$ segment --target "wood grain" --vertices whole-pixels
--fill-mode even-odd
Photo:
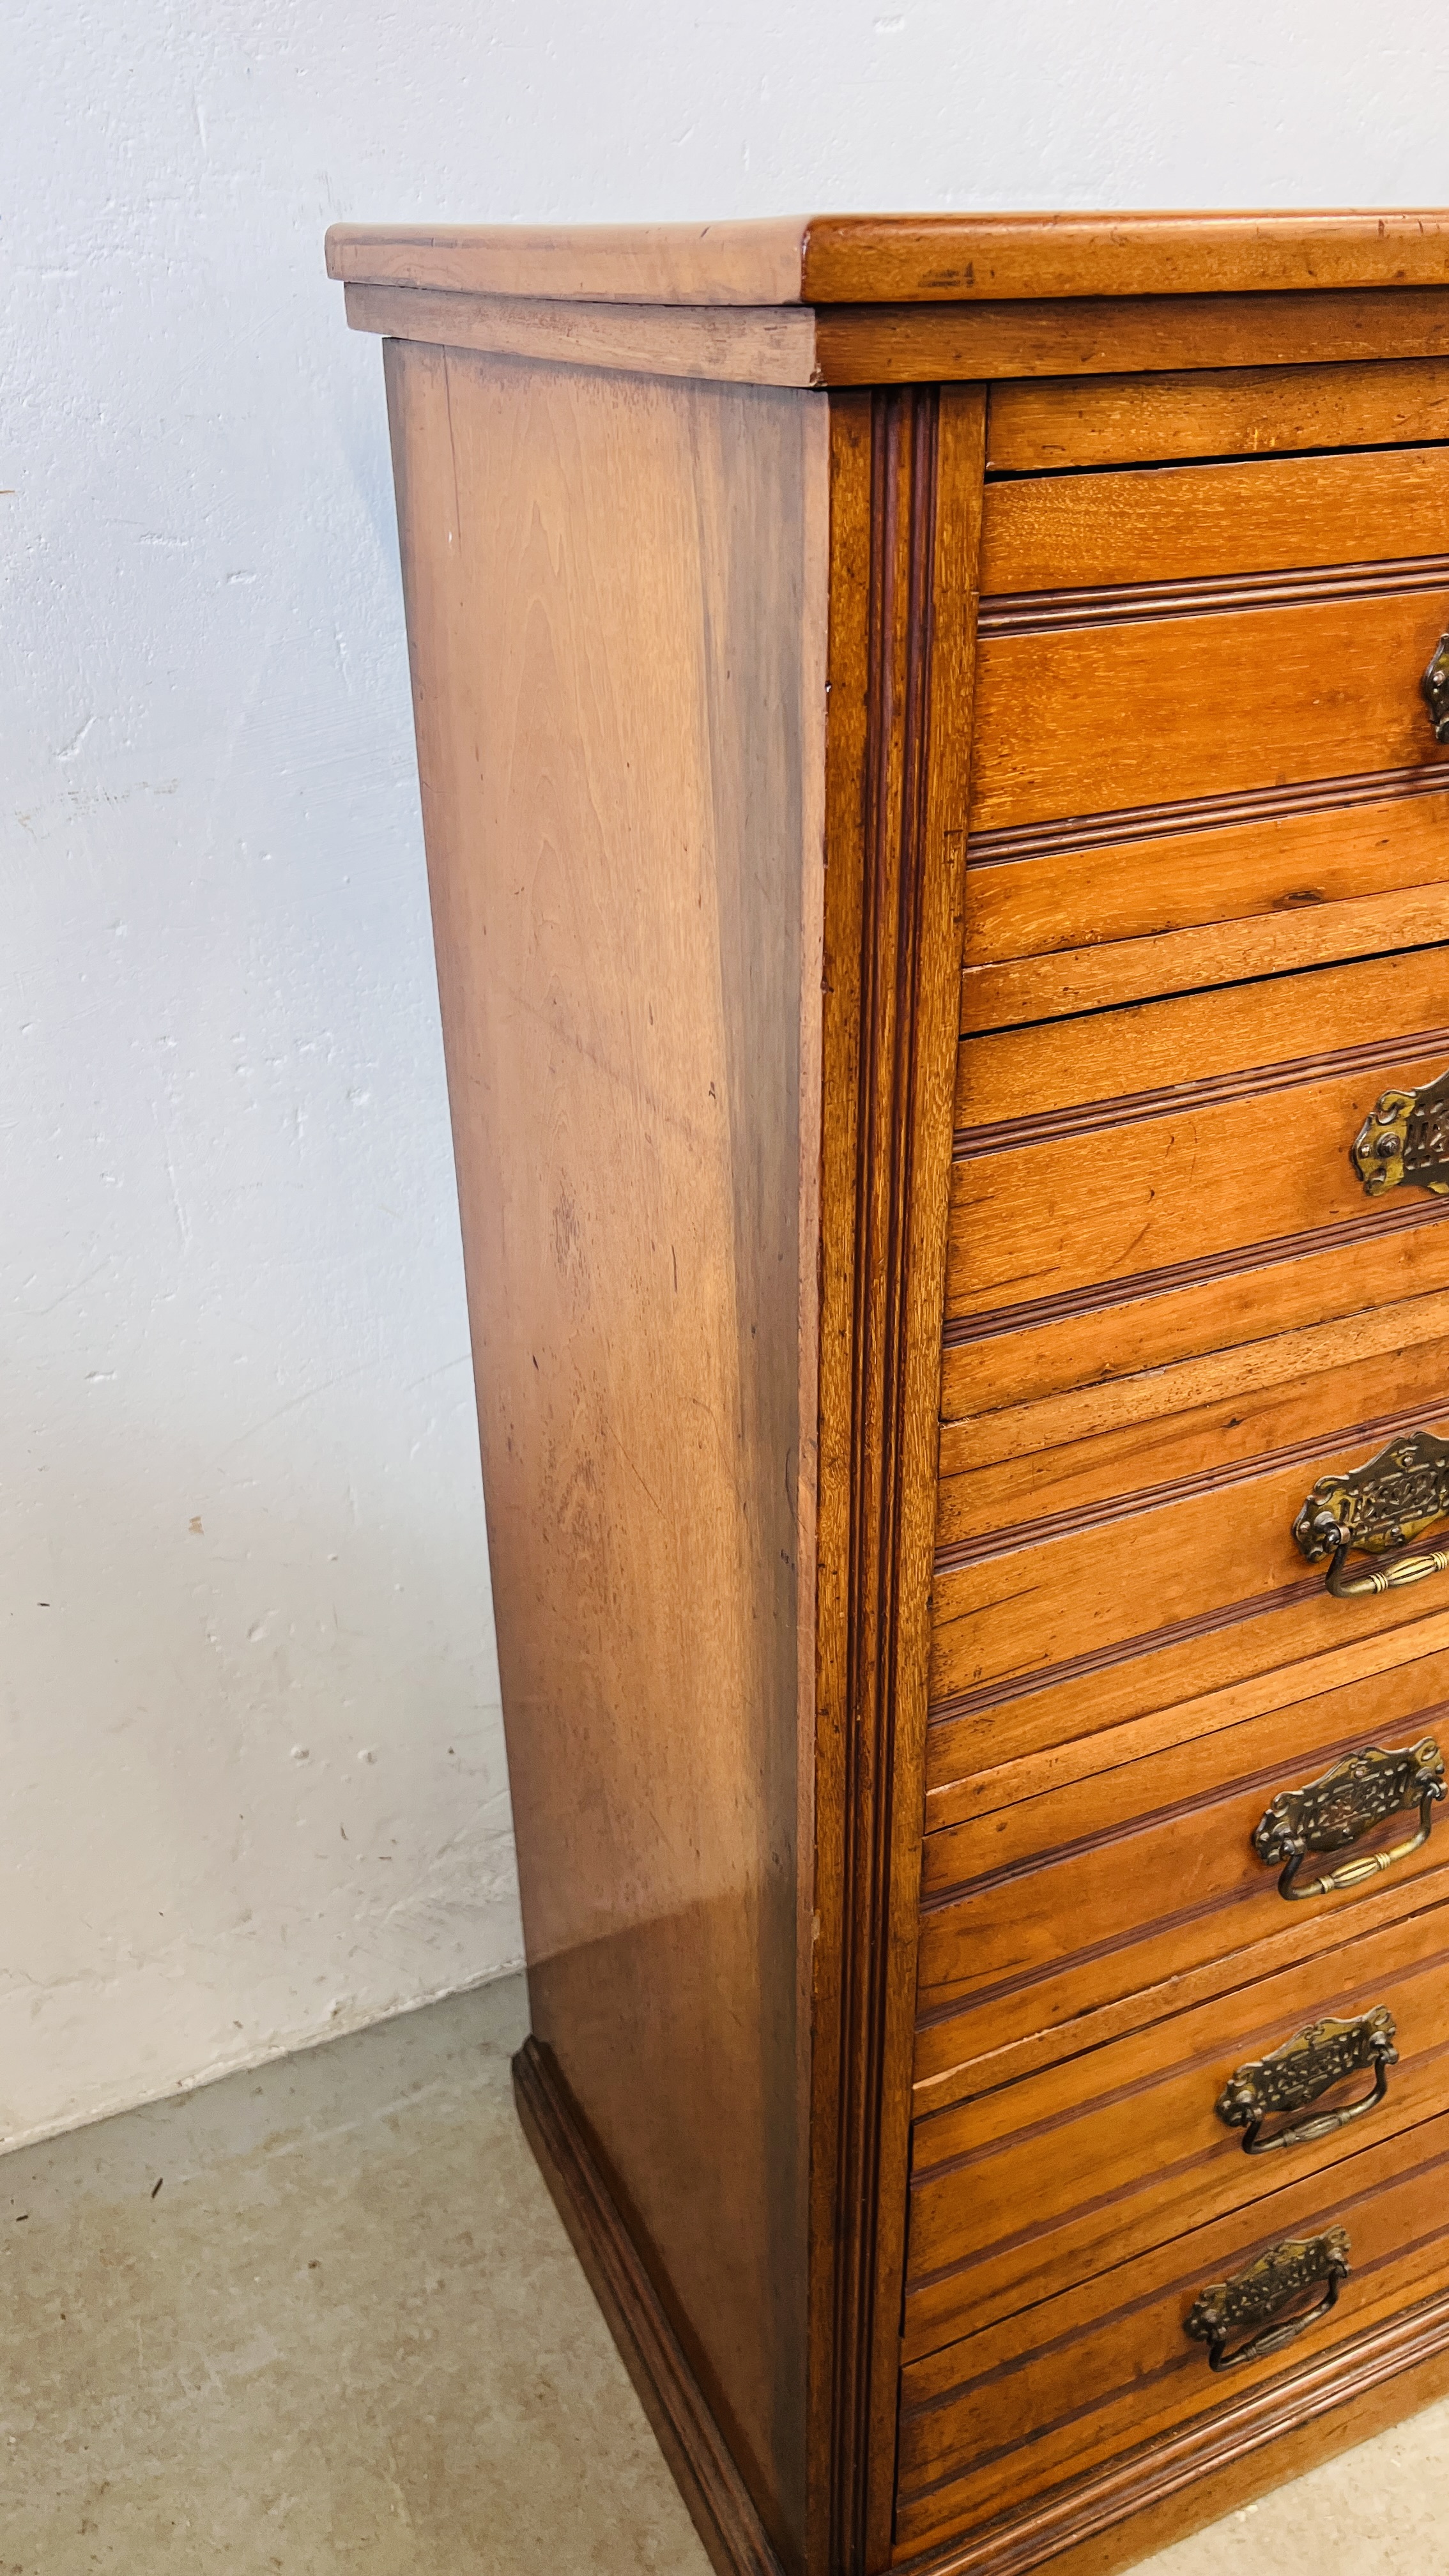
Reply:
[[[1439,769],[1449,754],[1436,744],[1419,691],[1419,679],[1449,619],[1449,585],[1422,595],[1414,593],[989,637],[980,648],[977,693],[978,750],[973,777],[972,833],[1042,821],[1389,768]]]
[[[1284,1237],[1104,1285],[947,1323],[943,1358],[942,1412],[948,1422],[1093,1386],[1108,1388],[1153,1369],[1291,1334],[1437,1293],[1449,1283],[1449,1213],[1427,1199],[1395,1212],[1390,1203],[1308,1237]],[[1246,1383],[1251,1384],[1255,1361],[1245,1358]]]
[[[1365,1199],[1347,1151],[1394,1069],[1381,1059],[1362,1071],[1276,1090],[1268,1084],[1238,1099],[1147,1117],[962,1161],[956,1167],[952,1194],[948,1314],[1008,1314],[1026,1298],[1063,1297],[1097,1283],[1134,1282],[1220,1250],[1256,1250],[1265,1226],[1279,1227],[1284,1244],[1311,1230],[1362,1221]],[[1429,1044],[1402,1046],[1403,1081],[1423,1085],[1445,1068],[1446,1039],[1436,1032]],[[1269,1195],[1258,1167],[1262,1138],[1282,1138]],[[1156,1356],[1139,1350],[1139,1366]]]
[[[1347,2388],[1449,2367],[1448,2117],[1439,2121],[1441,1844],[1324,1912],[1281,1905],[1246,1838],[1272,1791],[1371,1735],[1405,1741],[1449,1707],[1449,1589],[1332,1603],[1287,1534],[1311,1478],[1442,1412],[1449,1369],[1449,1209],[1361,1200],[1343,1148],[1382,1087],[1449,1061],[1442,770],[1417,683],[1449,608],[1449,217],[1404,219],[859,219],[618,230],[344,228],[330,248],[355,320],[387,339],[407,605],[536,2034],[517,2075],[524,2119],[721,2576],[877,2576],[893,2557],[1001,2576],[1051,2557],[1104,2576],[1129,2522],[1184,2516],[1187,2478],[1255,2478],[1263,2443],[1329,2444]],[[1202,2110],[1226,2058],[1382,1987],[1410,2041],[1383,2114],[1268,2183]],[[1355,2238],[1355,2279],[1330,2329],[1224,2395],[1180,2333],[1190,2292],[1312,2212],[1330,2186]],[[988,436],[1027,481],[983,486]]]
[[[687,2503],[711,2563],[722,2576],[782,2576],[782,2567],[589,2147],[585,2129],[551,2052],[530,2038],[514,2062],[514,2086],[520,2121],[658,2439]]]
[[[497,295],[451,286],[354,281],[344,291],[352,327],[422,341],[638,371],[662,371],[739,381],[846,386],[919,382],[970,383],[1036,374],[1091,373],[1127,364],[1152,369],[1276,362],[1285,365],[1357,355],[1434,355],[1449,350],[1449,289],[1418,289],[1403,295],[1222,296],[1101,301],[817,306],[629,301]]]
[[[1063,1449],[1111,1434],[1192,1416],[1206,1425],[1219,1419],[1215,1406],[1259,1412],[1271,1393],[1318,1381],[1325,1370],[1365,1371],[1386,1360],[1391,1369],[1404,1351],[1449,1334],[1449,1295],[1440,1292],[1265,1338],[1020,1403],[1003,1402],[959,1418],[944,1405],[940,1455],[943,1479],[1050,1449]]]
[[[942,1552],[934,1591],[932,1702],[981,1688],[1027,1684],[1087,1656],[1136,1657],[1172,1637],[1187,1645],[1199,1621],[1249,1626],[1294,1609],[1350,1612],[1337,1628],[1380,1625],[1372,1614],[1394,1601],[1410,1616],[1422,1605],[1403,1592],[1372,1603],[1313,1599],[1308,1568],[1291,1540],[1293,1522],[1315,1478],[1332,1468],[1361,1465],[1398,1432],[1444,1414],[1442,1353],[1426,1354],[1411,1401],[1393,1414],[1365,1416],[1287,1447],[1169,1484],[1122,1493],[1095,1511],[1070,1509],[1013,1524]],[[1330,1643],[1334,1622],[1323,1617],[1319,1633]]]
[[[922,2012],[913,2098],[918,2118],[976,2098],[990,2087],[1011,2084],[1168,2023],[1177,2016],[1241,1986],[1245,1976],[1263,1978],[1315,1956],[1319,1940],[1295,1908],[1281,1908],[1281,1929],[1260,1934],[1247,1956],[1236,1950],[1204,1955],[1152,1985],[1093,2005],[1063,2022],[1036,2023],[1028,2012],[1014,2035],[982,2053],[974,2053],[974,2023],[971,2011]],[[1437,1868],[1397,1884],[1386,1879],[1374,1917],[1379,1927],[1399,1922],[1420,1909],[1425,1894],[1434,1895],[1444,1886],[1442,1872]]]
[[[984,401],[980,395],[915,393],[832,405],[832,564],[823,1130],[815,2047],[814,2277],[827,2308],[812,2333],[812,2455],[821,2465],[823,2570],[882,2563],[889,2549],[914,2004],[941,1307],[957,996]]]
[[[808,301],[841,304],[872,298],[1134,297],[1170,292],[1224,295],[1282,289],[1433,285],[1449,281],[1449,218],[1443,211],[1405,212],[1378,213],[1052,213],[812,216],[806,224],[802,291]]]
[[[1045,818],[1018,827],[974,834],[969,859],[973,867],[1018,863],[1049,854],[1059,857],[1183,834],[1202,834],[1239,826],[1257,827],[1297,816],[1336,814],[1350,809],[1435,796],[1443,792],[1444,783],[1436,769],[1417,762],[1400,767],[1234,791],[1085,815]]]
[[[901,2493],[896,2546],[900,2558],[1082,2475],[1142,2443],[1278,2384],[1443,2286],[1449,2274],[1449,2118],[1439,2118],[1361,2154],[1333,2176],[1305,2178],[1274,2190],[1255,2211],[1212,2222],[1172,2244],[907,2367],[902,2378]],[[1353,2270],[1334,2312],[1296,2347],[1235,2372],[1225,2388],[1182,2327],[1198,2290],[1244,2266],[1277,2240],[1316,2233],[1338,2222],[1347,2227]]]
[[[1047,2562],[1056,2576],[1114,2576],[1334,2455],[1359,2444],[1433,2403],[1449,2390],[1449,2295],[1439,2294],[1384,2319],[1318,2360],[1304,2361],[1267,2387],[1221,2403],[1205,2420],[1136,2448],[1104,2468],[954,2537],[920,2557],[902,2548],[893,2562],[905,2576],[1021,2576]]]
[[[1204,215],[837,215],[701,224],[441,226],[338,224],[326,235],[327,274],[346,280],[523,296],[736,304],[1143,293],[1432,285],[1449,280],[1449,219],[1441,212]]]
[[[800,302],[804,229],[803,220],[788,217],[700,224],[415,226],[350,223],[331,226],[325,244],[328,276],[351,282],[491,296],[669,305],[786,305]]]
[[[1193,829],[1138,829],[1128,840],[996,864],[967,852],[967,966],[988,966],[1067,950],[1083,972],[1083,951],[1227,923],[1260,922],[1283,934],[1342,904],[1377,903],[1380,937],[1404,946],[1397,896],[1437,894],[1448,903],[1449,803],[1440,780],[1424,794],[1323,806]]]
[[[1439,1031],[1446,1020],[1449,950],[1442,946],[1285,979],[1254,982],[1229,991],[1157,1000],[1120,1012],[1082,1017],[1063,1027],[1003,1031],[962,1045],[957,1058],[955,1117],[958,1155],[987,1151],[987,1138],[999,1128],[1025,1143],[1037,1128],[1083,1110],[1083,1128],[1097,1125],[1097,1106],[1108,1124],[1149,1116],[1173,1094],[1185,1108],[1235,1096],[1241,1087],[1310,1085],[1355,1053],[1417,1043],[1417,1033]]]
[[[1356,365],[1228,370],[1003,383],[992,388],[988,421],[988,466],[993,470],[1037,473],[1068,468],[1270,452],[1408,444],[1449,437],[1449,369],[1441,360],[1371,360]]]
[[[1187,1620],[1159,1622],[1135,1634],[1061,1660],[943,1689],[930,1712],[933,1764],[942,1777],[961,1778],[1077,1746],[1079,1764],[1094,1768],[1084,1746],[1099,1734],[1110,1742],[1121,1727],[1153,1724],[1183,1703],[1212,1702],[1241,1688],[1254,1689],[1305,1659],[1331,1654],[1349,1641],[1391,1662],[1419,1650],[1410,1634],[1432,1613],[1432,1593],[1412,1605],[1395,1596],[1412,1615],[1385,1614],[1387,1603],[1358,1602],[1351,1632],[1328,1614],[1338,1608],[1315,1579],[1253,1594]],[[957,1660],[942,1654],[943,1675]]]
[[[968,855],[962,1033],[1299,968],[1439,940],[1449,933],[1449,808],[1441,791],[1267,816],[1214,827],[1168,831],[1073,852],[1068,865],[1059,851],[992,864]]]
[[[1284,2182],[1317,2176],[1322,2191],[1369,2146],[1433,2116],[1441,2107],[1449,2057],[1449,1999],[1444,1972],[1449,1933],[1449,1903],[1438,1875],[1423,1886],[1419,1911],[1387,1927],[1325,1930],[1312,1956],[1139,2034],[932,2115],[915,2130],[905,2350],[924,2352],[1236,2210],[1251,2226],[1253,2205]],[[1283,2045],[1320,2017],[1355,2017],[1383,2005],[1396,2019],[1400,2064],[1389,2073],[1387,2097],[1367,2119],[1269,2159],[1244,2154],[1241,2134],[1220,2122],[1213,2107],[1234,2070]],[[1344,2107],[1373,2088],[1359,2077],[1323,2096],[1324,2108]]]
[[[1333,1332],[1314,1337],[1319,1367],[1285,1368],[1282,1377],[1174,1410],[1168,1386],[1160,1389],[1162,1409],[1070,1439],[993,1459],[973,1455],[968,1426],[942,1432],[936,1559],[938,1573],[992,1550],[1003,1532],[1068,1523],[1082,1531],[1135,1515],[1146,1498],[1229,1490],[1237,1484],[1246,1462],[1313,1452],[1321,1440],[1337,1441],[1343,1425],[1361,1417],[1366,1399],[1383,1415],[1395,1415],[1435,1399],[1439,1385],[1449,1386],[1449,1338],[1402,1330],[1366,1357],[1332,1349]]]
[[[1196,351],[1209,367],[1275,359],[1282,366],[1383,348],[1436,355],[1449,350],[1449,293],[1423,291],[1411,315],[1387,297],[1184,299],[1121,305],[1083,303],[778,309],[747,307],[737,339],[717,325],[714,307],[632,307],[637,319],[601,320],[594,304],[537,303],[513,325],[485,299],[427,289],[351,287],[346,290],[352,326],[452,345],[459,341],[527,355],[546,348],[559,363],[620,365],[634,371],[695,372],[720,379],[850,387],[917,382],[968,383],[1076,369],[1084,374],[1129,360],[1146,369],[1190,366]]]
[[[1386,1891],[1386,1878],[1333,1900],[1287,1908],[1250,1845],[1251,1833],[1277,1791],[1321,1777],[1334,1761],[1375,1741],[1408,1744],[1449,1724],[1449,1660],[1441,1654],[1416,1659],[1191,1741],[928,1835],[923,1855],[923,1925],[919,1964],[919,2010],[930,2031],[922,2073],[981,2059],[1036,2030],[1060,2025],[1219,1958],[1296,1935],[1304,1953],[1340,1931],[1342,1918]],[[1394,1869],[1395,1895],[1410,1878],[1441,1870],[1449,1859],[1449,1839],[1442,1835]]]
[[[1262,984],[968,1040],[961,1046],[946,1309],[949,1330],[974,1318],[1001,1328],[1045,1322],[1071,1299],[1088,1304],[1169,1287],[1184,1289],[1220,1260],[1254,1268],[1274,1239],[1291,1254],[1327,1251],[1337,1227],[1370,1241],[1386,1219],[1396,1232],[1413,1203],[1367,1202],[1347,1149],[1389,1082],[1423,1083],[1444,1067],[1449,1031],[1426,1024],[1444,995],[1444,951],[1432,949]],[[1038,1379],[1016,1386],[999,1351],[992,1366],[998,1404],[1046,1392]],[[1139,1350],[1138,1367],[1185,1356],[1182,1346]],[[1263,1140],[1272,1133],[1271,1186],[1264,1177]],[[1319,1320],[1300,1310],[1279,1325]]]
[[[1333,292],[1154,295],[982,303],[816,305],[816,355],[822,381],[836,385],[922,381],[991,381],[1007,378],[1291,366],[1349,361],[1442,357],[1449,353],[1449,289],[1423,287],[1380,293]]]
[[[777,2548],[798,2553],[803,2527],[806,2156],[797,1989],[798,1626],[813,1625],[813,1568],[802,1546],[799,1306],[817,1254],[801,1203],[801,1108],[816,1084],[804,934],[822,843],[807,780],[822,751],[827,420],[810,398],[542,369],[390,343],[387,352],[423,796],[479,1396],[494,1589],[535,2036],[552,2048],[694,2371]]]
[[[983,513],[981,595],[1065,592],[1076,588],[1179,582],[1443,555],[1449,546],[1449,447],[1291,459],[1248,459],[1227,463],[1037,477],[989,486]]]
[[[1376,894],[1350,900],[1161,936],[964,970],[961,989],[962,1034],[1106,1009],[1146,998],[1303,971],[1314,966],[1382,953],[1387,926],[1384,901]],[[1449,897],[1442,883],[1394,890],[1392,930],[1404,949],[1442,941],[1449,926]]]
[[[928,1739],[927,1855],[932,1834],[958,1822],[967,1823],[1078,1785],[1184,1744],[1199,1744],[1209,1765],[1213,1758],[1206,1740],[1223,1731],[1358,1681],[1372,1686],[1383,1672],[1436,1655],[1449,1640],[1449,1608],[1426,1608],[1405,1630],[1342,1641],[1305,1660],[1287,1660],[1246,1678],[998,1761],[983,1747],[981,1759],[957,1759],[949,1723],[932,1724]]]
[[[609,301],[569,303],[510,295],[490,295],[385,284],[349,284],[344,292],[348,324],[353,329],[444,347],[625,372],[782,386],[808,386],[819,382],[813,317],[802,309],[627,304]]]

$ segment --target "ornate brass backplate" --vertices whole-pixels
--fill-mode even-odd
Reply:
[[[1234,2071],[1215,2106],[1218,2118],[1230,2127],[1242,2127],[1244,2151],[1264,2154],[1286,2146],[1313,2143],[1364,2115],[1385,2097],[1389,2067],[1398,2062],[1394,2016],[1381,2005],[1349,2020],[1324,2019],[1303,2029],[1295,2037],[1260,2060],[1247,2062]],[[1303,2109],[1350,2075],[1372,2068],[1376,2077],[1373,2090],[1351,2104],[1282,2129],[1266,2139],[1260,2135],[1263,2121],[1272,2114]]]
[[[1218,2371],[1267,2357],[1329,2313],[1350,2270],[1350,2244],[1344,2229],[1336,2226],[1311,2239],[1282,2241],[1233,2278],[1207,2287],[1198,2297],[1185,2320],[1186,2334],[1208,2345],[1210,2366]],[[1322,2280],[1326,2295],[1314,2306],[1273,2327],[1270,2321],[1309,2287]],[[1230,2353],[1226,2346],[1234,2332],[1266,2326]]]
[[[1449,1566],[1449,1550],[1416,1550],[1382,1567],[1346,1576],[1343,1563],[1350,1549],[1377,1554],[1402,1548],[1449,1511],[1449,1444],[1426,1430],[1416,1429],[1398,1438],[1360,1469],[1334,1471],[1316,1481],[1293,1523],[1292,1538],[1310,1564],[1331,1558],[1326,1588],[1337,1597],[1345,1598],[1402,1587]]]
[[[1421,678],[1420,689],[1431,717],[1436,740],[1442,744],[1449,743],[1449,633],[1441,637]]]
[[[1368,1197],[1374,1198],[1402,1184],[1449,1196],[1449,1073],[1448,1069],[1419,1090],[1391,1089],[1384,1092],[1358,1132],[1351,1149],[1351,1161]]]
[[[1294,1899],[1336,1892],[1373,1877],[1421,1846],[1431,1831],[1433,1805],[1446,1795],[1445,1761],[1433,1737],[1404,1750],[1369,1749],[1339,1761],[1317,1781],[1277,1794],[1251,1836],[1253,1850],[1265,1865],[1280,1867],[1279,1893]],[[1388,1851],[1363,1856],[1312,1882],[1296,1884],[1296,1874],[1306,1855],[1345,1849],[1389,1816],[1418,1806],[1418,1829],[1412,1837]]]

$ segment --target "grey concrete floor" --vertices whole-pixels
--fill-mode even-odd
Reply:
[[[521,1980],[513,1980],[0,2161],[0,2576],[331,2576],[709,2576],[706,2561],[513,2117],[507,2061],[524,2028]],[[1437,2576],[1449,2558],[1449,2405],[1442,2406],[1150,2562],[1152,2576],[1314,2576],[1351,2563],[1357,2576]]]

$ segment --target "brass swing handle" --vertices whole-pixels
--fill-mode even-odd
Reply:
[[[1323,2319],[1336,2304],[1340,2288],[1350,2271],[1350,2244],[1344,2229],[1336,2226],[1309,2240],[1284,2240],[1229,2280],[1208,2286],[1197,2298],[1184,2322],[1187,2335],[1207,2345],[1210,2368],[1217,2372],[1260,2360],[1281,2349]],[[1313,2284],[1322,2280],[1325,2294],[1314,2306],[1276,2324],[1271,2321]],[[1229,2350],[1230,2338],[1243,2328],[1251,2329],[1248,2340]]]
[[[1340,1892],[1371,1879],[1421,1847],[1430,1836],[1434,1805],[1446,1795],[1445,1765],[1437,1742],[1429,1736],[1404,1751],[1371,1748],[1337,1762],[1318,1781],[1277,1794],[1254,1830],[1251,1844],[1261,1863],[1279,1868],[1278,1892],[1284,1899],[1297,1900]],[[1299,1884],[1296,1875],[1309,1853],[1321,1855],[1346,1849],[1392,1815],[1418,1808],[1417,1831],[1389,1850],[1362,1855],[1313,1880]]]
[[[1324,2019],[1303,2029],[1293,2039],[1261,2059],[1237,2067],[1215,2104],[1216,2115],[1226,2126],[1243,2128],[1243,2151],[1260,2154],[1315,2142],[1365,2116],[1386,2098],[1389,2067],[1398,2062],[1395,2021],[1386,2007],[1380,2006],[1349,2020]],[[1272,2114],[1304,2109],[1352,2074],[1372,2068],[1374,2088],[1347,2106],[1316,2115],[1262,2137],[1263,2122]]]
[[[1449,1546],[1419,1549],[1411,1543],[1449,1512],[1449,1443],[1418,1428],[1396,1440],[1361,1468],[1332,1472],[1315,1483],[1293,1525],[1293,1540],[1310,1564],[1329,1559],[1325,1587],[1334,1598],[1345,1599],[1385,1593],[1449,1569]],[[1346,1572],[1346,1560],[1355,1549],[1384,1559],[1379,1565]]]
[[[1382,1594],[1397,1588],[1404,1588],[1449,1569],[1449,1549],[1408,1550],[1390,1558],[1378,1569],[1361,1569],[1351,1577],[1342,1570],[1351,1543],[1345,1540],[1335,1549],[1324,1587],[1333,1598],[1343,1599]]]

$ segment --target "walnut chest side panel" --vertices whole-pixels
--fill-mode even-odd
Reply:
[[[814,1637],[813,1514],[828,442],[824,396],[564,370],[393,341],[387,355],[421,776],[470,1301],[498,1635],[536,2040],[551,2056],[776,2548],[795,2561],[803,2544],[806,2291],[806,1952]]]

